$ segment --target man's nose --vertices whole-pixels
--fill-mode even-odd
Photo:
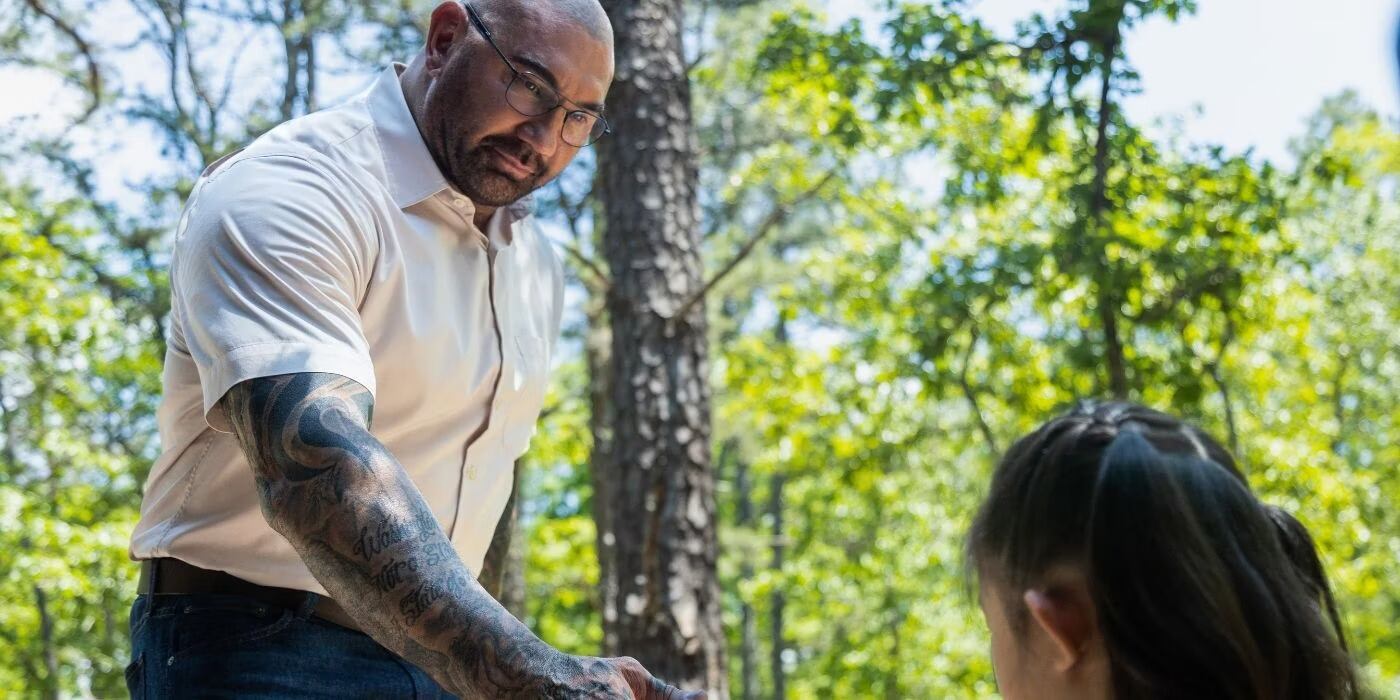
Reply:
[[[563,109],[557,108],[544,114],[532,117],[525,121],[517,131],[520,138],[528,144],[543,158],[547,159],[553,156],[558,147],[565,114]]]

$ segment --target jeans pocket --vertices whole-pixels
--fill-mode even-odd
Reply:
[[[129,695],[132,700],[142,700],[146,697],[145,690],[144,665],[144,654],[138,654],[125,669],[124,676]]]
[[[128,624],[128,633],[130,638],[134,640],[141,634],[150,619],[150,600],[148,596],[141,595],[134,601],[129,615]]]
[[[171,658],[172,663],[188,656],[235,648],[268,638],[283,631],[295,621],[295,612],[289,609],[260,603],[239,606],[221,605],[192,605],[182,608],[174,618]]]

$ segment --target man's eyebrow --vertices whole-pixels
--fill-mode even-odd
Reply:
[[[550,85],[556,92],[560,92],[558,86],[558,81],[552,72],[541,63],[527,56],[517,54],[512,56],[512,60],[548,81]],[[579,103],[565,97],[565,99],[584,109],[601,115],[604,110],[604,105],[600,103]]]

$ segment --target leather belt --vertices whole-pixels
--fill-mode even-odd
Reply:
[[[223,594],[243,596],[273,605],[295,610],[305,601],[308,592],[292,589],[258,585],[224,572],[203,569],[173,558],[157,558],[142,561],[137,593],[151,595],[201,594]],[[312,611],[312,615],[352,630],[360,631],[359,627],[341,607],[329,598],[319,597]]]

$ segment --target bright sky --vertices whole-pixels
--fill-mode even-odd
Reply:
[[[1285,161],[1287,141],[1301,132],[1303,121],[1326,98],[1348,88],[1356,90],[1364,102],[1392,116],[1400,112],[1400,85],[1394,53],[1395,28],[1400,16],[1400,0],[1200,0],[1200,11],[1175,23],[1159,17],[1133,30],[1124,42],[1130,61],[1141,73],[1144,91],[1127,102],[1130,117],[1143,125],[1164,117],[1183,117],[1186,137],[1195,142],[1220,144],[1235,152],[1254,147],[1258,156]],[[13,134],[62,122],[32,117],[58,104],[74,112],[78,101],[54,88],[51,75],[7,66],[0,70],[0,84],[6,85],[5,99],[0,101],[0,129]],[[120,144],[106,153],[121,165],[101,172],[105,191],[115,190],[154,163],[149,154],[157,146],[149,134],[133,132],[118,135]],[[1069,5],[1069,0],[969,0],[972,10],[997,31],[1010,35],[1016,22],[1038,11],[1053,17]],[[877,25],[881,3],[873,0],[829,0],[833,23],[858,15]],[[110,29],[135,28],[134,22],[113,14],[99,19]],[[140,79],[140,64],[121,66],[128,79]],[[22,127],[12,120],[29,116]]]
[[[1394,43],[1400,15],[1400,0],[1198,0],[1199,11],[1174,23],[1160,16],[1134,29],[1125,39],[1126,55],[1142,76],[1143,93],[1127,101],[1128,114],[1138,123],[1150,123],[1162,117],[1183,117],[1186,137],[1193,142],[1221,144],[1235,152],[1254,147],[1259,155],[1276,161],[1286,159],[1286,142],[1301,132],[1304,121],[1326,98],[1349,88],[1357,90],[1363,102],[1393,116],[1400,112],[1400,77],[1397,72]],[[973,12],[996,31],[1010,36],[1016,22],[1038,12],[1052,18],[1071,5],[1067,0],[968,0]],[[831,0],[833,20],[859,15],[868,22],[879,20],[871,0]]]

